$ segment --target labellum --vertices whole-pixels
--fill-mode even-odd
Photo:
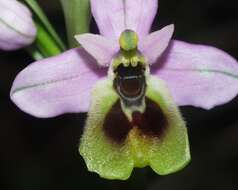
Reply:
[[[162,175],[177,171],[185,166],[190,159],[187,133],[184,122],[164,83],[159,79],[150,75],[149,66],[144,57],[137,49],[138,38],[135,32],[126,29],[120,36],[120,51],[115,57],[112,62],[107,79],[98,82],[92,93],[92,100],[83,136],[82,135],[80,146],[80,153],[84,158],[89,170],[96,172],[101,176],[110,179],[127,179],[130,175],[134,167],[141,167],[150,166],[156,172]]]

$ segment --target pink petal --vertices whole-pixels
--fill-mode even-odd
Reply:
[[[144,37],[145,36],[150,32],[151,26],[156,15],[158,8],[158,0],[127,0],[125,1],[126,5],[126,28],[131,29],[137,32],[140,37]]]
[[[139,48],[142,53],[147,59],[149,64],[151,64],[155,63],[167,47],[170,41],[174,31],[174,25],[172,24],[165,27],[158,31],[152,33],[146,36],[139,44]]]
[[[100,35],[89,34],[88,32],[88,34],[84,34],[78,35],[75,36],[76,39],[87,52],[96,59],[99,65],[104,66],[108,66],[110,63],[113,57],[119,50],[119,44],[117,41],[111,40],[107,38]]]
[[[91,0],[91,5],[92,13],[96,21],[99,28],[101,34],[105,36],[117,39],[120,35],[123,30],[127,29],[131,29],[137,32],[140,37],[142,37],[148,34],[152,23],[157,11],[157,4],[158,4],[157,0]]]
[[[0,49],[7,50],[13,50],[21,48],[28,45],[32,43],[35,38],[36,34],[36,28],[33,21],[31,16],[31,12],[28,9],[28,8],[18,1],[14,0],[0,0]]]
[[[13,84],[11,91],[11,99],[20,109],[34,116],[43,118],[48,117],[53,117],[64,113],[81,112],[87,112],[89,107],[90,99],[90,92],[95,82],[105,76],[106,72],[104,69],[100,69],[95,65],[95,61],[82,49],[79,48],[70,50],[60,55],[46,59],[34,62],[18,74]]]
[[[195,45],[179,41],[173,41],[170,48],[164,58],[160,60],[157,68],[152,68],[152,73],[165,80],[177,104],[181,106],[188,105],[210,109],[217,105],[223,104],[234,98],[238,93],[238,62],[228,54],[216,48],[202,45]]]

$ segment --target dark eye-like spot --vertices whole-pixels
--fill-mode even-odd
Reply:
[[[139,105],[142,101],[143,96],[144,98],[145,90],[146,86],[144,73],[144,69],[142,65],[139,64],[135,67],[131,66],[126,67],[122,65],[118,66],[118,68],[114,71],[116,75],[115,79],[114,80],[114,87],[115,89],[122,99],[127,106],[135,105]]]
[[[129,77],[125,78],[121,78],[118,82],[119,82],[120,89],[120,92],[126,97],[136,97],[140,95],[143,88],[144,79],[141,77]]]
[[[123,143],[125,140],[129,132],[132,128],[132,126],[123,112],[121,108],[121,105],[119,99],[112,107],[110,111],[108,113],[104,121],[103,128],[104,131],[106,135],[107,136],[113,141],[119,144]]]
[[[162,110],[157,103],[156,103],[148,98],[146,98],[145,101],[146,105],[146,109],[144,113],[136,112],[134,112],[132,116],[133,118],[133,126],[136,126],[141,130],[142,134],[149,136],[156,137],[161,137],[164,131],[168,125],[168,122],[165,115]]]

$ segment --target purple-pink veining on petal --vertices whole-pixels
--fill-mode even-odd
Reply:
[[[234,98],[238,93],[238,61],[223,51],[213,47],[202,45],[196,45],[178,41],[172,41],[171,45],[165,53],[163,57],[158,61],[157,65],[152,65],[151,70],[152,74],[156,75],[162,79],[165,80],[169,88],[176,103],[181,106],[188,105],[210,109],[217,105],[223,104]]]
[[[139,37],[142,38],[149,33],[152,23],[157,11],[158,4],[158,0],[90,0],[92,13],[95,19],[101,34],[109,38],[118,39],[122,31],[129,29],[133,30],[138,33]]]
[[[0,49],[7,50],[13,50],[21,48],[28,45],[32,43],[35,38],[36,34],[36,28],[32,19],[31,13],[26,6],[25,6],[21,3],[15,0],[0,0]]]
[[[72,49],[60,55],[35,62],[31,64],[18,74],[13,84],[11,91],[11,99],[20,109],[34,116],[43,118],[56,116],[65,113],[70,113],[87,112],[89,108],[90,98],[91,97],[90,93],[92,88],[96,82],[106,76],[106,70],[98,67],[95,63],[95,60],[90,57],[83,49],[78,48],[76,49]]]

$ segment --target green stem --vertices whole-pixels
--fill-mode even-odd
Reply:
[[[59,48],[63,51],[67,49],[66,48],[64,44],[60,38],[57,33],[54,29],[54,28],[49,21],[43,10],[41,8],[37,2],[37,0],[22,0],[25,1],[28,6],[30,7],[37,17],[42,23],[42,27],[43,25],[47,30],[47,31],[51,36],[51,37],[55,42]],[[66,1],[70,1],[72,0],[68,0]]]
[[[36,21],[35,23],[37,27],[37,36],[35,41],[34,44],[44,57],[48,57],[60,54],[62,52],[60,48],[56,45],[54,39],[51,38],[53,37],[49,34],[41,23]]]
[[[60,0],[63,8],[65,20],[67,31],[69,45],[70,47],[74,47],[78,46],[78,44],[74,38],[75,35],[78,34],[90,32],[89,31],[91,17],[90,10],[90,5],[89,0]]]

